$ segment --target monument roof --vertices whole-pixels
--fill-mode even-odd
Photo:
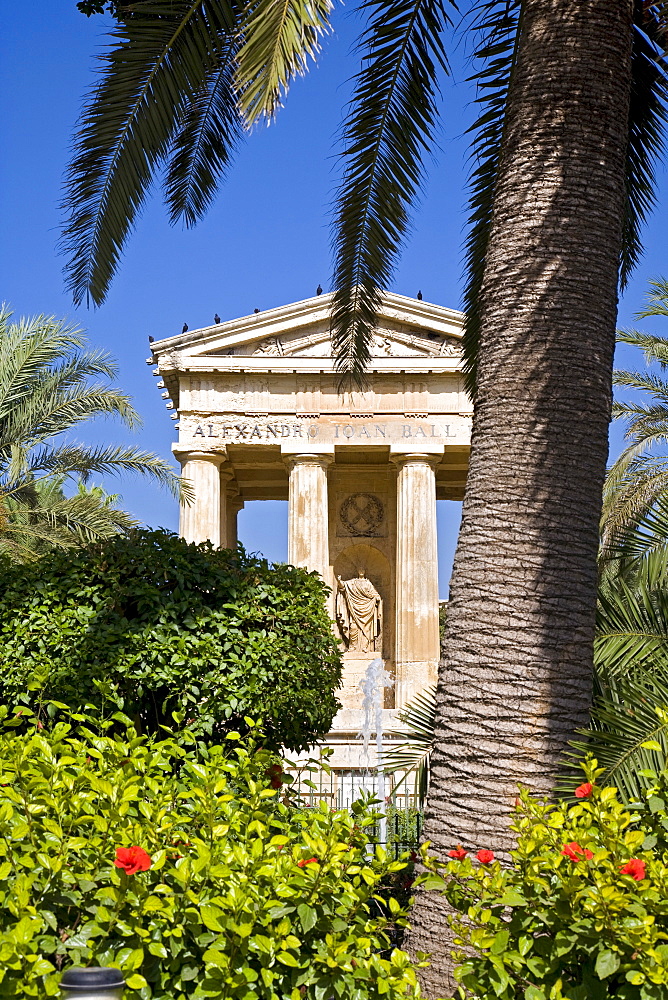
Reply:
[[[193,330],[154,342],[151,348],[164,376],[212,371],[224,372],[240,371],[333,371],[334,363],[331,350],[330,319],[333,297],[330,293]],[[445,307],[392,293],[384,293],[372,345],[371,371],[452,371],[460,368],[463,313]]]

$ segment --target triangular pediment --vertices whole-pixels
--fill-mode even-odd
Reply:
[[[158,359],[162,354],[177,352],[182,363],[190,359],[234,357],[277,358],[331,358],[330,319],[333,295],[328,294],[192,331],[153,343],[152,350]],[[463,314],[431,303],[387,293],[383,298],[371,351],[372,357],[385,358],[399,357],[405,358],[459,357],[462,332]]]

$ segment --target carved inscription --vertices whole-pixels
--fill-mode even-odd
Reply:
[[[196,425],[192,433],[195,438],[215,438],[227,442],[277,442],[288,439],[321,440],[325,442],[344,442],[353,440],[367,443],[411,439],[417,442],[423,439],[449,439],[457,437],[457,428],[454,424],[432,423],[425,421],[408,421],[401,423],[394,421],[381,422],[365,420],[353,423],[310,423],[290,421],[282,422],[266,421],[204,422]]]

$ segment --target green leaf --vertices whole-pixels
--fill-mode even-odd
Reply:
[[[137,973],[133,973],[131,976],[127,977],[125,981],[128,988],[136,990],[140,990],[148,985],[146,979],[141,975]]]
[[[220,909],[209,904],[206,904],[200,907],[200,915],[204,924],[208,929],[219,932],[224,930],[223,924],[221,924],[220,919],[224,915]]]
[[[499,955],[503,954],[507,948],[510,934],[509,930],[505,929],[498,932],[495,936],[492,944],[490,950],[492,954]]]
[[[606,949],[599,952],[596,960],[595,971],[600,979],[604,979],[615,973],[618,969],[620,965],[620,957],[616,952]]]
[[[498,905],[509,906],[527,906],[527,901],[519,891],[511,888],[506,890],[498,901]]]
[[[438,875],[430,874],[424,877],[424,881],[420,877],[420,887],[425,890],[443,890],[446,884],[446,882],[444,878]]]
[[[314,908],[305,904],[299,904],[297,910],[303,930],[307,932],[313,928],[317,921],[317,914]]]
[[[278,961],[287,966],[297,968],[301,966],[297,958],[289,952],[281,951],[277,953],[276,957]]]

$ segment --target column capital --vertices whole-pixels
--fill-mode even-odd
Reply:
[[[227,465],[228,466],[223,465],[220,469],[220,473],[221,483],[228,483],[235,478],[234,470],[231,466]],[[227,491],[229,495],[230,492],[230,488],[231,487],[227,486]],[[238,487],[235,491],[238,492]]]
[[[178,445],[173,445],[172,448],[173,453],[177,459],[182,464],[190,460],[210,462],[215,465],[220,466],[227,460],[227,453],[226,449],[219,449],[216,451],[203,451],[180,448]]]
[[[289,470],[298,465],[314,465],[326,470],[329,465],[333,463],[334,459],[334,454],[318,453],[309,453],[305,452],[281,456]]]
[[[409,464],[427,464],[434,468],[443,460],[443,454],[438,454],[415,451],[417,452],[395,453],[390,455],[390,461],[398,466]]]

